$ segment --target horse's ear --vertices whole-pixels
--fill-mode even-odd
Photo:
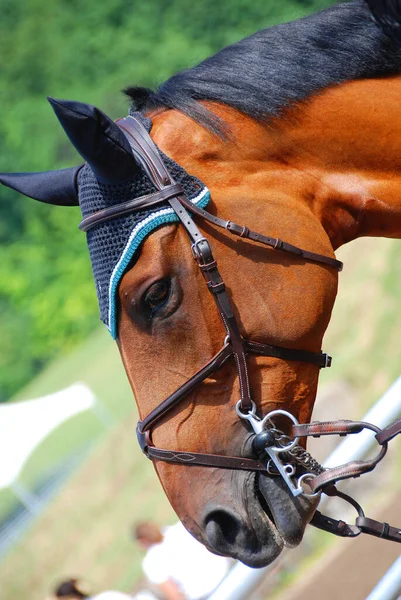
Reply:
[[[114,122],[96,107],[84,103],[48,98],[56,115],[74,147],[89,165],[99,181],[105,183],[121,183],[132,180],[135,176],[139,169],[126,136]]]
[[[374,18],[386,35],[398,43],[401,43],[401,0],[365,0]]]
[[[35,173],[0,173],[0,183],[29,197],[40,201],[46,203],[65,206],[79,206],[76,181],[78,173],[82,166],[81,166],[61,170]]]

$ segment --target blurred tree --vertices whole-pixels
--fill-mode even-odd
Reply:
[[[76,99],[96,104],[113,117],[126,114],[127,103],[117,91],[130,84],[154,87],[178,70],[189,67],[223,47],[269,25],[299,17],[332,4],[330,0],[230,0],[202,0],[188,4],[188,0],[108,0],[102,3],[95,0],[18,0],[0,0],[0,54],[2,58],[0,69],[0,171],[24,171],[53,169],[78,164],[80,160],[65,137],[45,99],[46,95]],[[0,187],[0,240],[2,244],[2,260],[0,264],[0,400],[6,400],[52,358],[75,344],[92,330],[98,321],[96,299],[84,237],[77,229],[79,210],[43,206]]]

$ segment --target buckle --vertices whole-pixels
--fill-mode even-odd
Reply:
[[[245,226],[238,225],[238,224],[228,220],[225,225],[225,228],[231,233],[240,237],[247,237],[249,233],[249,229]]]
[[[213,258],[209,242],[206,238],[202,237],[196,241],[191,245],[192,254],[195,260],[200,264],[207,264],[213,260]],[[205,256],[206,252],[211,257],[211,261],[207,259],[209,258]],[[205,247],[201,249],[201,245],[205,245]]]
[[[324,359],[324,366],[323,364],[322,368],[327,368],[332,366],[332,357],[326,353],[322,353],[322,355]]]

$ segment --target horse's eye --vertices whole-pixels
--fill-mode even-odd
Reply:
[[[153,312],[162,307],[169,298],[171,291],[171,279],[164,279],[156,282],[151,285],[146,291],[143,297],[144,302],[149,309]]]

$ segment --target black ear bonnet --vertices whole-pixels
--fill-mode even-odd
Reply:
[[[48,173],[22,174],[0,174],[0,182],[42,202],[67,205],[79,204],[83,218],[108,207],[157,191],[142,168],[135,162],[128,142],[124,142],[124,135],[115,123],[98,110],[88,105],[63,101],[51,101],[55,112],[73,144],[87,161],[83,166]],[[178,222],[178,218],[167,201],[152,208],[133,213],[96,225],[86,233],[100,311],[101,320],[105,323],[113,337],[117,338],[117,292],[119,283],[127,267],[131,264],[140,245],[147,235],[162,225]],[[190,175],[172,159],[160,153],[166,167],[176,182],[181,184],[188,198],[202,208],[210,201],[209,191],[201,181]],[[140,113],[131,113],[133,117],[140,121],[149,132],[152,122]]]
[[[152,210],[144,210],[100,224],[87,232],[87,239],[100,309],[101,318],[111,332],[114,339],[117,335],[117,291],[120,280],[140,245],[147,235],[162,225],[177,222],[178,218],[167,202]],[[83,217],[113,205],[157,191],[143,170],[139,172],[133,181],[123,184],[104,184],[97,181],[89,167],[85,164],[78,176],[78,187],[79,201]],[[165,165],[175,181],[181,183],[188,198],[201,207],[205,207],[210,199],[208,190],[202,182],[189,174],[173,160],[161,154]],[[150,132],[151,122],[139,113],[132,113],[134,117],[141,121]]]

